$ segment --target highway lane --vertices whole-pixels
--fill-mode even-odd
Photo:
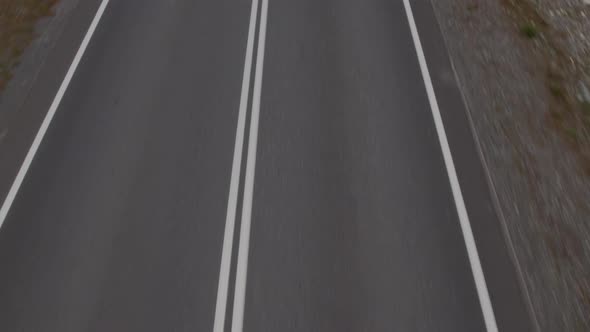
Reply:
[[[250,1],[138,1],[111,1],[104,14],[4,224],[0,236],[0,331],[206,331],[212,329],[221,246],[239,100]]]
[[[485,327],[432,116],[402,1],[276,1],[271,2],[266,54],[252,223],[250,260],[244,322],[246,331],[483,331]]]
[[[257,331],[486,331],[495,331],[496,317],[485,305],[487,284],[473,269],[474,248],[468,245],[453,190],[430,97],[403,1],[323,0],[121,1],[111,0],[0,231],[0,330],[31,331],[212,331]],[[487,195],[477,194],[467,210],[482,220],[473,220],[476,235],[485,229],[483,260],[500,331],[526,331],[531,328],[497,221],[479,208],[489,204]],[[432,32],[431,8],[422,2],[416,6],[421,23]],[[472,145],[458,146],[459,160],[477,160]],[[443,119],[453,129],[469,127],[462,116]],[[453,131],[450,142],[473,139],[462,129]],[[480,171],[468,171],[473,183],[485,183]],[[429,33],[425,49],[432,50],[430,39],[441,39],[436,33]],[[459,171],[475,165],[472,161],[458,164]],[[487,189],[468,184],[469,191]]]
[[[435,127],[433,106],[427,94],[427,79],[421,70],[406,10],[402,1],[275,1],[270,1],[259,124],[248,264],[243,323],[245,331],[485,331],[526,331],[531,328],[497,221],[483,218],[475,223],[496,222],[485,235],[496,249],[486,253],[488,271],[502,267],[502,289],[491,295],[500,312],[498,324],[493,314],[480,306],[481,301],[491,300],[474,284],[474,262],[468,259],[466,232],[460,225],[457,203],[449,181],[448,161],[443,160],[440,140],[441,130]],[[455,125],[470,126],[463,115],[452,119]],[[422,1],[416,8],[426,12],[432,9]],[[466,143],[468,153],[477,154]],[[442,68],[452,73],[449,63]],[[441,37],[435,33],[426,38]],[[472,140],[469,134],[462,139]]]

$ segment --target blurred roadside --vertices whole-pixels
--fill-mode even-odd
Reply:
[[[476,135],[498,199],[508,240],[514,248],[517,264],[522,271],[524,284],[532,305],[532,311],[542,331],[590,331],[590,6],[583,0],[431,0],[443,32],[473,123]]]
[[[10,119],[17,113],[22,106],[45,60],[64,28],[70,13],[77,4],[79,0],[0,0],[0,145],[8,132]]]

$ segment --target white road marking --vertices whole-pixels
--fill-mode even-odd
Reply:
[[[486,326],[488,332],[497,332],[498,330],[494,313],[474,238],[459,183],[439,108],[420,39],[415,21],[409,0],[404,0],[404,4],[417,54],[431,109],[450,183],[468,255],[478,295]]]
[[[239,109],[235,143],[230,185],[226,218],[221,260],[213,332],[224,332],[228,289],[231,261],[237,204],[244,137],[246,116],[248,103],[248,97],[250,89],[250,80],[252,68],[254,43],[257,13],[258,11],[258,0],[252,1],[247,42],[242,85]]]
[[[268,0],[262,0],[256,68],[253,94],[251,118],[247,159],[241,224],[237,265],[232,324],[231,332],[242,332],[243,326],[247,274],[251,221],[251,217],[253,198],[253,193],[257,147],[260,107],[264,58],[266,33],[268,6]]]
[[[57,93],[40,127],[12,185],[0,209],[0,228],[4,222],[15,199],[39,147],[68,87],[93,35],[104,12],[110,0],[103,0],[98,9],[75,56]]]

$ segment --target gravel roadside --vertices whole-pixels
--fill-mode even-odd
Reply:
[[[531,299],[533,317],[537,322],[541,331],[590,331],[590,189],[590,19],[590,7],[581,0],[431,0],[445,38],[475,129],[504,217],[508,240],[514,245],[517,264],[521,267],[524,286]]]

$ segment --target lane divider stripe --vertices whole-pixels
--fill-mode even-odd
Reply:
[[[223,332],[225,328],[225,322],[229,283],[231,267],[231,259],[233,246],[236,215],[240,177],[243,147],[244,143],[245,125],[248,107],[248,98],[250,90],[250,84],[253,60],[254,43],[257,21],[257,17],[259,2],[258,0],[253,0],[251,7],[243,75],[235,142],[230,184],[223,242],[216,303],[213,332]]]
[[[262,0],[259,31],[258,46],[255,73],[249,140],[245,178],[245,182],[240,233],[236,275],[236,279],[231,332],[243,332],[243,324],[246,290],[247,270],[250,238],[251,218],[256,160],[259,121],[264,60],[268,7],[268,0]]]

